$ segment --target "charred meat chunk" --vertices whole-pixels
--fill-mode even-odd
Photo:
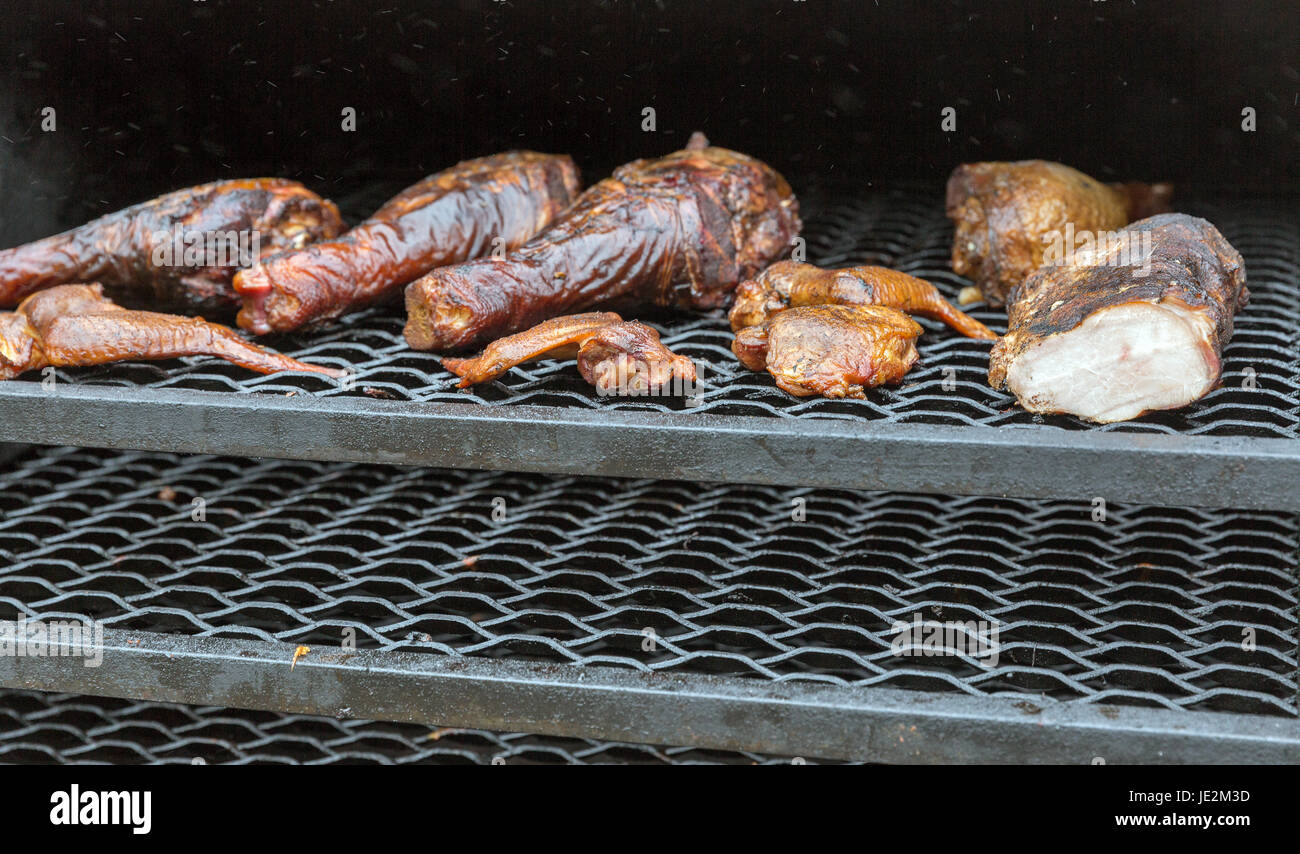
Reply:
[[[1231,337],[1235,312],[1247,303],[1246,272],[1242,257],[1209,221],[1181,214],[1164,214],[1141,220],[1120,231],[1112,241],[1075,256],[1071,265],[1043,267],[1013,292],[1007,333],[992,349],[988,379],[994,388],[1010,390],[1026,410],[1038,413],[1068,413],[1093,422],[1105,423],[1133,419],[1148,411],[1180,408],[1202,397],[1220,382],[1222,349]]]

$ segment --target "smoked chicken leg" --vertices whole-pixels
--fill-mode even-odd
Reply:
[[[190,314],[232,314],[240,304],[231,282],[237,271],[278,250],[298,248],[337,235],[345,228],[336,206],[293,181],[270,178],[222,181],[180,190],[102,217],[70,231],[0,252],[0,308],[12,307],[34,291],[63,284],[98,281],[117,297],[144,306]]]
[[[643,395],[669,387],[676,381],[682,390],[694,385],[697,380],[695,365],[688,357],[672,353],[661,341],[658,331],[637,321],[629,321],[604,327],[582,343],[578,355],[578,368],[583,377],[596,388],[599,395]]]
[[[51,366],[90,366],[125,360],[155,360],[197,355],[211,355],[256,372],[305,371],[336,377],[344,375],[339,371],[305,363],[250,343],[229,328],[195,318],[124,309],[104,297],[100,283],[55,286],[27,297],[15,311],[0,313],[0,379],[10,379],[25,372]]]
[[[996,339],[996,335],[982,324],[949,304],[932,284],[901,272],[878,266],[861,266],[832,270],[794,261],[781,261],[767,268],[755,279],[743,282],[737,290],[736,299],[729,316],[733,331],[761,324],[777,313],[791,307],[818,305],[879,305],[941,321],[965,336],[980,339]]]
[[[732,350],[747,369],[771,373],[780,388],[798,397],[820,394],[829,398],[865,397],[864,389],[887,383],[898,383],[919,358],[914,342],[923,330],[914,320],[894,309],[881,306],[850,306],[820,305],[793,308],[780,312],[761,325],[740,329],[732,343]]]
[[[514,366],[540,358],[577,358],[580,374],[602,394],[645,394],[664,387],[675,379],[684,385],[696,381],[695,367],[689,358],[674,354],[663,345],[656,330],[636,321],[625,322],[613,312],[591,312],[549,319],[528,330],[494,341],[476,358],[443,358],[442,365],[462,379],[457,385],[462,388],[497,378]]]
[[[244,302],[237,323],[254,333],[283,332],[336,317],[401,293],[400,288],[433,268],[518,247],[546,227],[570,204],[579,191],[579,174],[570,157],[515,151],[467,161],[428,177],[397,195],[370,217],[338,239],[315,244],[303,250],[279,254],[235,277],[234,287]]]
[[[589,337],[605,327],[622,322],[622,318],[614,312],[592,312],[553,318],[525,331],[493,341],[476,358],[442,358],[442,366],[462,379],[457,387],[464,388],[497,378],[515,366],[543,357],[572,358],[577,356],[580,345]]]
[[[796,200],[786,181],[766,164],[740,153],[710,146],[701,134],[695,134],[687,148],[658,159],[633,161],[586,191],[552,227],[504,258],[487,258],[434,270],[406,288],[406,341],[417,350],[455,351],[532,326],[547,318],[596,306],[650,305],[705,309],[726,305],[737,284],[787,252],[800,227]]]
[[[1105,185],[1070,167],[1048,161],[1032,160],[1015,162],[989,162],[965,164],[954,170],[947,184],[946,210],[955,227],[952,262],[954,272],[972,279],[989,305],[1004,306],[1012,289],[1041,266],[1054,238],[1114,231],[1135,220],[1168,210],[1172,186],[1132,183]]]

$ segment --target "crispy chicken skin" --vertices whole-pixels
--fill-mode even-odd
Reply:
[[[987,162],[959,165],[947,183],[946,210],[955,227],[952,260],[953,271],[974,280],[986,301],[997,306],[1005,304],[1011,290],[1040,266],[1053,233],[1064,232],[1068,223],[1078,232],[1116,231],[1132,220],[1167,211],[1172,189],[1168,184],[1149,185],[1136,183],[1105,185],[1072,168],[1049,161],[1031,160],[1015,162]]]
[[[544,357],[573,358],[577,356],[581,344],[601,329],[622,322],[622,318],[614,312],[592,312],[553,318],[522,332],[493,341],[475,358],[443,358],[442,366],[462,379],[457,386],[463,388],[497,378],[516,365]]]
[[[124,309],[105,298],[100,283],[55,286],[26,297],[15,311],[0,313],[0,379],[11,379],[27,371],[52,366],[90,366],[125,360],[154,360],[196,355],[213,355],[255,372],[304,371],[339,377],[343,372],[301,362],[248,342],[231,329],[196,318]]]
[[[795,396],[822,395],[829,398],[865,397],[865,389],[888,383],[898,383],[919,358],[914,342],[923,329],[906,315],[890,307],[818,305],[784,310],[761,325],[741,329],[733,340],[732,351],[749,370],[768,371],[782,389]]]
[[[1042,413],[1068,413],[1103,424],[1134,418],[1148,411],[1181,407],[1201,397],[1219,383],[1222,351],[1232,334],[1234,313],[1247,303],[1246,270],[1241,256],[1209,221],[1180,214],[1165,214],[1144,219],[1123,229],[1114,244],[1077,255],[1073,266],[1044,266],[1013,292],[1007,333],[992,349],[988,379],[994,388],[1011,390],[1026,410]]]
[[[695,364],[687,357],[672,353],[661,341],[658,331],[636,320],[606,326],[584,341],[578,353],[578,367],[581,374],[602,395],[624,394],[631,395],[645,394],[664,387],[676,380],[684,387],[697,382]]]
[[[633,161],[586,191],[552,227],[504,258],[487,258],[434,270],[406,289],[406,339],[415,350],[454,351],[525,328],[551,317],[596,306],[650,305],[708,309],[726,305],[737,284],[785,253],[801,227],[795,197],[783,177],[762,162],[734,151],[709,146],[702,134],[695,134],[687,148],[657,159]]]
[[[336,206],[293,181],[264,178],[217,182],[175,191],[159,198],[112,213],[64,233],[0,252],[0,307],[12,307],[29,294],[56,285],[92,281],[104,284],[114,296],[135,304],[185,313],[231,314],[240,304],[231,283],[241,260],[238,243],[219,244],[232,232],[243,236],[250,252],[255,234],[259,256],[333,237],[345,228]],[[187,238],[190,246],[215,252],[192,252],[185,258]]]
[[[996,335],[982,324],[949,304],[931,283],[904,273],[879,266],[860,266],[833,270],[793,261],[781,261],[767,268],[755,279],[744,282],[739,286],[729,317],[733,331],[761,324],[777,313],[791,307],[818,305],[881,305],[943,322],[964,336],[980,339],[996,339]]]
[[[462,162],[409,187],[340,238],[269,258],[257,267],[240,272],[233,283],[244,303],[237,320],[240,326],[257,334],[286,331],[337,317],[383,299],[399,295],[402,287],[435,267],[484,256],[499,246],[506,251],[519,246],[549,225],[578,196],[579,172],[569,157],[525,151],[514,151]]]

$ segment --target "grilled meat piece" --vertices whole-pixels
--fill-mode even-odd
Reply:
[[[657,331],[636,320],[603,327],[583,343],[578,354],[578,367],[581,374],[602,395],[622,394],[631,395],[647,394],[669,385],[675,379],[684,387],[697,381],[695,365],[688,357],[674,354],[663,344]]]
[[[761,325],[739,330],[731,348],[743,365],[753,371],[767,370],[782,389],[795,396],[819,394],[830,398],[865,397],[864,390],[886,383],[898,383],[919,358],[914,342],[923,329],[907,315],[889,307],[818,305],[784,310]]]
[[[180,190],[105,216],[74,229],[26,245],[0,251],[0,307],[12,307],[31,292],[58,285],[96,280],[108,287],[111,294],[131,303],[190,314],[233,314],[240,301],[230,282],[239,268],[280,250],[299,248],[317,240],[334,237],[345,228],[336,207],[296,182],[278,179],[249,179],[217,182]]]
[[[580,374],[603,394],[623,393],[638,394],[662,387],[675,378],[684,383],[696,381],[694,364],[686,357],[675,355],[662,344],[657,331],[636,321],[625,322],[614,312],[591,312],[549,319],[527,330],[492,342],[479,356],[472,358],[443,358],[442,366],[462,379],[457,386],[463,388],[497,378],[514,366],[540,358],[577,358]]]
[[[528,327],[550,317],[598,305],[650,305],[705,309],[724,306],[737,284],[783,254],[800,229],[796,200],[784,179],[767,165],[746,155],[710,146],[701,134],[694,135],[688,148],[657,159],[633,161],[586,191],[551,228],[504,258],[488,258],[434,270],[406,288],[406,340],[415,349],[442,351],[459,349]]]
[[[1133,220],[1167,211],[1172,189],[1168,184],[1149,185],[1134,183],[1105,185],[1063,164],[1039,160],[1012,162],[986,162],[960,165],[952,174],[947,185],[946,210],[955,227],[952,260],[953,271],[974,280],[986,301],[993,305],[1004,305],[1012,288],[1038,269],[1053,237],[1064,232],[1072,224],[1073,233],[1115,231]]]
[[[1222,349],[1232,334],[1234,313],[1247,303],[1246,273],[1242,257],[1209,221],[1180,214],[1164,214],[1142,220],[1124,228],[1110,245],[1076,255],[1074,266],[1044,266],[1013,293],[1007,334],[991,349],[989,380],[994,388],[1009,389],[1027,411],[1042,413],[1069,413],[1100,424],[1131,419],[1149,411],[1181,407],[1203,396],[1220,381]]]
[[[467,161],[428,177],[397,195],[369,218],[338,239],[275,256],[237,276],[233,285],[244,301],[237,323],[252,332],[286,331],[333,318],[400,293],[400,288],[435,267],[486,255],[497,246],[513,250],[549,225],[579,193],[579,174],[570,157],[525,151],[515,151]]]
[[[618,314],[610,312],[592,312],[553,318],[523,332],[493,341],[475,358],[443,358],[442,366],[462,379],[457,387],[464,388],[497,378],[516,365],[544,357],[573,358],[578,355],[580,345],[603,328],[623,322]]]
[[[755,279],[744,282],[737,289],[736,299],[729,316],[733,331],[761,324],[777,313],[791,307],[818,305],[880,305],[941,321],[967,337],[982,339],[996,339],[996,335],[982,324],[949,304],[931,283],[904,273],[879,266],[862,266],[831,270],[793,261],[781,261],[767,268]]]
[[[212,355],[256,372],[303,371],[342,377],[341,371],[304,363],[248,342],[231,329],[195,318],[126,309],[105,298],[100,283],[55,286],[26,297],[16,311],[0,313],[0,379],[10,379],[27,371],[52,366],[90,366],[125,360],[153,360],[195,355]]]

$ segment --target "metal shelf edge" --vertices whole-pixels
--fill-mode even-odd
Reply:
[[[1014,701],[1010,699],[824,684],[792,683],[456,657],[433,653],[358,651],[315,646],[291,668],[295,646],[285,643],[179,636],[107,628],[99,667],[72,656],[0,658],[0,683],[6,687],[322,715],[733,750],[815,758],[882,762],[1263,763],[1300,761],[1300,719],[1070,703]]]
[[[417,403],[346,397],[282,396],[64,385],[48,391],[37,383],[11,383],[0,389],[0,441],[155,451],[551,473],[929,493],[1129,502],[1150,504],[1300,511],[1300,443],[1289,439],[1212,437],[903,424],[863,425],[827,419],[791,420],[754,417],[574,410],[526,405],[487,407],[473,404]]]

